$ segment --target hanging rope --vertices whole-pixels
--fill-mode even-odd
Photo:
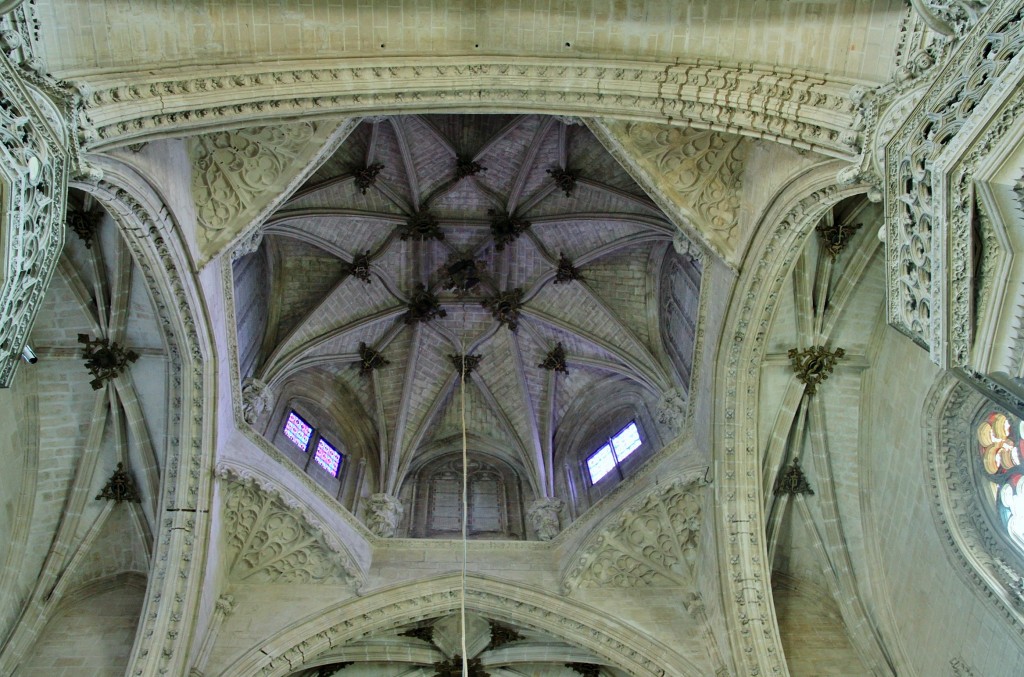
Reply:
[[[463,677],[469,677],[468,664],[466,629],[466,599],[467,577],[468,543],[467,534],[468,512],[468,464],[465,392],[466,365],[465,324],[465,307],[463,307],[462,335],[460,340],[462,363],[459,377],[461,381],[460,386],[460,395],[462,442],[462,517],[461,531],[463,551],[461,577],[460,611],[461,617],[461,643],[462,673]]]

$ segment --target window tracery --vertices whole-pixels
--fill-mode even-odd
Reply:
[[[308,454],[304,467],[308,472],[310,459],[332,477],[339,477],[344,456],[336,447],[325,439],[321,432],[293,409],[289,408],[289,412],[281,428],[282,435],[292,444],[303,452]]]

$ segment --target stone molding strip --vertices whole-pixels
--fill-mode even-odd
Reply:
[[[80,140],[87,149],[97,150],[168,137],[262,124],[272,121],[452,110],[467,112],[537,112],[631,119],[736,133],[848,159],[858,156],[862,146],[860,110],[849,94],[852,87],[866,83],[791,69],[709,62],[665,63],[612,61],[590,62],[564,58],[491,60],[467,57],[446,57],[427,64],[421,59],[304,61],[271,71],[265,65],[118,73],[85,76],[72,82],[82,94]]]

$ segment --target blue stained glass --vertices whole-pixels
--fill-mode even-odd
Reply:
[[[314,458],[319,465],[326,470],[333,476],[337,477],[342,457],[340,453],[321,437],[317,446]]]
[[[641,439],[635,422],[632,422],[627,426],[614,437],[612,441],[617,457],[620,462],[630,455],[634,451],[641,446]]]
[[[283,430],[286,437],[298,447],[304,451],[307,449],[313,430],[312,426],[305,422],[299,415],[292,411],[287,419]]]
[[[601,479],[613,470],[615,466],[615,460],[610,445],[604,445],[587,459],[587,464],[592,483],[595,483]]]

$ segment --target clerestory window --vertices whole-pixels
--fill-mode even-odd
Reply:
[[[592,485],[606,477],[615,473],[620,479],[623,477],[621,465],[624,460],[643,445],[640,433],[635,421],[631,421],[630,423],[608,439],[606,443],[599,448],[586,459],[586,464]]]
[[[344,457],[338,449],[319,434],[317,430],[296,412],[292,409],[286,419],[283,428],[283,433],[288,440],[304,452],[313,451],[311,458],[325,471],[333,477],[338,477]]]

